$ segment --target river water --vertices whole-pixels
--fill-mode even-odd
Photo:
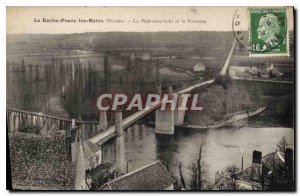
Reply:
[[[244,159],[244,169],[250,166],[252,157],[252,152],[255,150],[262,151],[263,156],[276,150],[276,145],[280,140],[285,136],[292,149],[294,145],[294,132],[292,128],[273,127],[261,128],[244,127],[240,129],[225,128],[219,129],[211,129],[204,131],[199,130],[177,129],[174,135],[156,135],[154,128],[148,127],[141,129],[132,129],[124,132],[125,142],[125,148],[129,171],[137,169],[158,159],[167,164],[172,175],[178,178],[179,174],[178,163],[182,163],[183,174],[187,182],[190,178],[190,167],[192,163],[196,158],[199,151],[199,146],[203,138],[205,142],[203,162],[204,160],[204,168],[208,179],[212,182],[214,182],[215,171],[227,169],[225,168],[229,166],[235,165],[240,168],[242,155]]]

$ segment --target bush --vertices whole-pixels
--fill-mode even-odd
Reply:
[[[24,133],[28,133],[39,134],[41,130],[41,127],[40,127],[36,125],[29,125],[22,127],[19,131]]]
[[[228,84],[229,86],[232,82],[230,77],[228,76],[219,76],[215,79],[214,83],[218,85],[220,85],[225,89],[229,88],[228,87]]]

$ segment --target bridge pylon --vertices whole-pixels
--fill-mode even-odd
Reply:
[[[162,110],[161,108],[155,111],[155,133],[160,134],[166,134],[170,135],[174,134],[174,110],[171,109],[172,105],[172,103],[166,103],[166,108]],[[173,95],[173,89],[171,85],[168,89],[168,93],[169,97],[172,97]]]
[[[180,125],[184,124],[185,112],[185,110],[184,109],[180,109],[180,108],[182,105],[184,101],[184,99],[180,96],[178,96],[177,101],[177,106],[175,111],[174,112],[174,117],[175,125]]]
[[[107,122],[107,116],[106,111],[100,111],[99,120],[99,125],[97,127],[98,130],[106,130],[108,125]]]

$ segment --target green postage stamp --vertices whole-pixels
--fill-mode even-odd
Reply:
[[[286,8],[249,8],[249,19],[250,17],[249,26],[249,33],[250,57],[256,57],[279,56],[277,57],[284,56],[289,56],[289,43],[287,23],[287,16],[286,18],[287,13]]]

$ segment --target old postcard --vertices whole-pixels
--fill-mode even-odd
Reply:
[[[295,191],[295,106],[294,7],[269,7],[7,7],[6,49],[6,119],[8,143],[9,190],[107,190],[118,191],[122,190],[215,191]]]

